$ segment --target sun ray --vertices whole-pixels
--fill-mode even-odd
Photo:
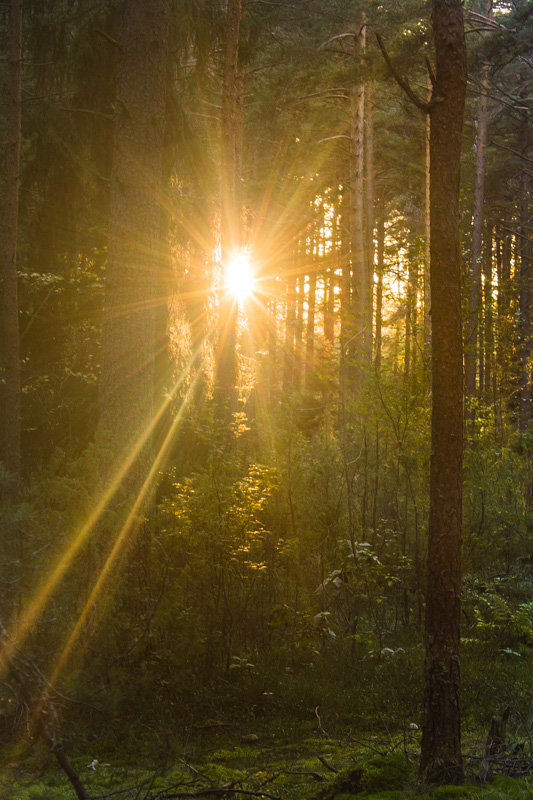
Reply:
[[[40,615],[51,595],[87,538],[90,534],[119,489],[133,464],[150,436],[167,410],[187,376],[203,346],[202,341],[168,394],[164,399],[149,425],[140,435],[110,481],[106,490],[101,496],[92,512],[75,535],[65,551],[59,556],[46,579],[21,614],[13,631],[10,632],[10,638],[5,650],[3,664],[0,668],[0,677],[4,675],[10,658],[22,644],[29,633],[31,628]]]
[[[53,670],[48,679],[49,685],[54,686],[82,630],[89,613],[104,587],[107,580],[110,576],[112,568],[121,552],[143,509],[144,502],[152,487],[175,435],[178,426],[194,392],[198,375],[192,382],[170,427],[165,437],[131,508],[121,528],[87,600],[57,660]]]

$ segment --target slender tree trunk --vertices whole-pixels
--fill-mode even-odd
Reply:
[[[483,359],[484,365],[483,376],[483,387],[486,397],[490,395],[492,385],[493,373],[494,340],[493,321],[493,291],[492,268],[492,227],[490,223],[487,223],[486,229],[484,255],[483,262],[484,288],[483,307]]]
[[[324,278],[323,320],[324,337],[327,343],[332,347],[334,339],[334,294],[335,278],[333,269],[329,268],[326,272]]]
[[[314,363],[315,322],[316,295],[317,275],[317,265],[316,260],[311,266],[309,277],[309,287],[307,305],[306,348],[306,387],[308,390],[313,383]]]
[[[360,28],[355,40],[355,56],[358,68],[358,75],[352,91],[350,145],[350,216],[351,306],[350,313],[353,329],[348,340],[347,350],[349,385],[358,392],[360,382],[364,348],[364,330],[366,289],[367,283],[365,257],[364,181],[365,159],[364,136],[365,102],[365,87],[362,69],[366,36],[366,21],[363,14]]]
[[[370,365],[372,361],[373,337],[373,300],[374,278],[374,125],[373,120],[374,98],[374,83],[370,81],[367,85],[365,95],[366,106],[364,123],[365,127],[364,133],[366,162],[365,181],[365,234],[366,244],[365,248],[366,266],[366,272],[364,306],[363,336],[364,358],[365,365]]]
[[[348,240],[347,205],[343,197],[341,226],[340,259],[340,348],[339,379],[341,401],[343,407],[350,384],[353,370],[353,356],[354,322],[352,290],[352,273],[350,257],[350,244]]]
[[[482,343],[479,335],[481,307],[481,282],[484,192],[486,153],[488,137],[488,124],[489,120],[488,101],[489,63],[484,61],[481,73],[481,93],[479,99],[475,147],[476,157],[476,167],[472,235],[468,313],[465,334],[465,386],[466,408],[468,417],[472,422],[474,415],[473,401],[476,390],[476,371],[478,363],[483,363],[478,357],[478,346],[480,350]],[[491,17],[492,0],[488,0],[485,9],[485,16]]]
[[[242,12],[242,0],[227,0],[222,95],[222,119],[221,126],[222,140],[221,201],[221,251],[223,269],[231,257],[241,246],[240,176],[242,135],[242,105],[243,87],[239,67],[239,43]],[[223,292],[219,308],[219,334],[216,358],[216,379],[217,413],[220,422],[229,423],[232,417],[236,396],[237,372],[237,360],[236,351],[237,337],[238,303],[228,292]]]
[[[287,274],[286,295],[285,330],[284,351],[284,360],[283,383],[284,388],[288,388],[292,385],[294,376],[295,350],[296,305],[296,275],[295,266],[291,265]]]
[[[6,498],[15,503],[19,493],[21,445],[21,382],[17,263],[19,184],[21,137],[22,45],[22,0],[11,0],[9,23],[8,89],[7,110],[7,138],[5,154],[5,169],[1,252],[3,361],[4,375],[2,422],[2,459],[13,480],[6,486]]]
[[[425,240],[424,261],[423,291],[424,309],[424,368],[428,370],[431,359],[431,293],[430,270],[430,239],[431,235],[430,214],[430,143],[431,115],[427,113],[426,120],[426,133],[424,186],[425,192],[424,217],[424,236]],[[428,102],[431,98],[431,82],[429,76],[427,80],[428,84],[427,92],[428,96]]]
[[[500,404],[507,403],[509,399],[511,379],[510,380],[509,366],[512,361],[509,346],[511,339],[511,332],[512,328],[510,303],[511,293],[511,275],[510,271],[511,259],[511,250],[510,235],[506,232],[507,222],[504,218],[499,240],[500,246],[498,282],[498,343],[500,385],[499,390],[501,399]]]
[[[417,296],[418,274],[418,266],[416,260],[416,256],[412,255],[409,259],[406,299],[405,343],[404,366],[404,372],[406,379],[411,379],[414,374],[416,354],[416,316]]]
[[[519,244],[520,260],[520,299],[519,303],[520,313],[520,396],[519,427],[521,432],[525,432],[528,428],[531,421],[532,401],[532,322],[531,318],[533,298],[533,273],[531,263],[531,247],[529,202],[530,186],[531,179],[528,173],[524,168],[521,175],[520,216]],[[526,159],[531,139],[527,107],[527,95],[528,77],[527,70],[525,66],[522,70],[522,86],[520,95],[523,100],[523,106],[520,133],[520,150]]]
[[[443,783],[461,781],[463,777],[461,749],[459,692],[460,680],[459,657],[460,620],[462,503],[463,406],[461,304],[461,269],[459,197],[461,142],[466,82],[466,51],[461,0],[432,0],[432,15],[436,60],[436,80],[433,97],[438,100],[431,105],[431,284],[432,308],[432,387],[433,393],[431,435],[430,502],[428,546],[425,642],[426,654],[425,710],[421,748],[421,774],[427,779]]]
[[[303,367],[304,347],[303,335],[304,331],[304,307],[305,285],[305,275],[302,270],[302,242],[297,242],[296,256],[298,273],[296,283],[297,292],[295,329],[295,340],[294,371],[293,382],[296,388],[300,389],[302,378]]]
[[[155,0],[148,4],[141,0],[127,0],[124,9],[120,64],[118,69],[114,148],[110,190],[109,254],[106,277],[101,366],[101,397],[99,431],[100,440],[108,447],[113,465],[118,465],[128,452],[144,439],[132,478],[132,486],[136,486],[146,472],[151,456],[151,438],[146,434],[153,415],[154,360],[157,273],[160,260],[161,184],[165,115],[165,101],[169,0]]]
[[[227,0],[226,13],[226,30],[224,54],[222,95],[222,170],[221,191],[222,213],[221,231],[222,247],[222,259],[224,263],[233,250],[237,249],[241,246],[240,210],[237,206],[241,159],[240,146],[243,138],[240,130],[242,123],[242,80],[239,74],[239,43],[242,12],[242,0]]]
[[[375,321],[375,366],[378,371],[381,367],[382,349],[382,317],[383,295],[384,254],[385,224],[385,216],[384,209],[380,208],[377,218],[377,277],[376,298]]]

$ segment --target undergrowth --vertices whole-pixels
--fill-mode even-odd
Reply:
[[[189,742],[171,754],[167,753],[158,765],[143,764],[132,754],[128,763],[110,757],[108,762],[104,761],[105,754],[93,750],[90,756],[75,758],[74,763],[91,798],[119,797],[138,800],[163,800],[182,797],[209,796],[244,798],[251,795],[276,800],[401,800],[454,800],[459,797],[468,800],[525,800],[533,796],[533,780],[529,777],[518,779],[497,775],[491,783],[480,785],[471,769],[470,782],[466,785],[431,787],[421,785],[417,778],[417,741],[401,735],[386,740],[362,734],[357,737],[348,732],[340,738],[321,736],[287,740],[274,728],[251,742],[225,731],[212,732],[209,746],[205,737]],[[2,800],[68,800],[75,795],[66,778],[50,760],[46,763],[43,752],[34,752],[22,763],[5,765],[0,780],[0,789]]]

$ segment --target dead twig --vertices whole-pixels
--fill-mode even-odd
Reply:
[[[338,770],[327,761],[322,755],[318,754],[317,755],[318,760],[327,768],[327,769],[335,774],[338,774]]]

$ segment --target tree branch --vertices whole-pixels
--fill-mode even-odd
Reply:
[[[399,74],[393,65],[379,33],[375,33],[377,42],[381,51],[388,68],[397,83],[414,105],[425,113],[429,113],[431,107],[435,100],[428,102],[423,100],[414,92],[406,79]]]

